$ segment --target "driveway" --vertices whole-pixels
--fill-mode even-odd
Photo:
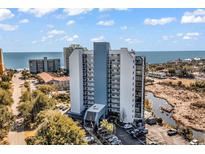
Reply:
[[[17,73],[17,75],[16,73],[12,79],[13,87],[13,93],[12,97],[14,102],[11,107],[13,114],[17,116],[19,112],[18,111],[17,107],[18,107],[21,95],[21,86],[25,83],[23,82],[25,81],[20,79],[21,75],[21,73]],[[22,127],[16,127],[16,121],[15,121],[8,135],[8,141],[10,145],[24,145],[26,144],[24,139],[25,139],[24,133],[24,129],[22,125]]]

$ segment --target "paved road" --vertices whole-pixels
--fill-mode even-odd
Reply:
[[[18,112],[17,107],[19,104],[19,102],[21,94],[21,84],[22,86],[24,82],[25,81],[20,79],[21,75],[21,73],[17,73],[12,79],[13,87],[13,93],[12,97],[14,101],[14,104],[13,102],[11,109],[12,107],[12,111],[14,115],[18,115]],[[24,138],[25,138],[24,133],[24,128],[22,127],[20,127],[15,130],[11,129],[8,135],[8,140],[9,144],[14,145],[24,145],[26,144]],[[13,126],[14,129],[16,124],[16,122],[15,122]]]
[[[123,145],[143,145],[145,144],[143,140],[144,139],[136,139],[134,138],[125,131],[125,130],[118,126],[116,126],[116,136],[121,140]]]

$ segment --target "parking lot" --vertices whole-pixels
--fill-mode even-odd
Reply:
[[[116,128],[116,135],[121,141],[123,145],[144,145],[145,143],[145,139],[142,138],[144,138],[143,136],[138,139],[133,138],[130,134],[129,134],[122,128],[118,126]]]

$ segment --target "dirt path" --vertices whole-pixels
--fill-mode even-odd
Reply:
[[[18,115],[18,112],[17,107],[18,107],[21,94],[21,84],[22,86],[24,82],[25,81],[20,79],[21,75],[21,73],[17,73],[12,79],[13,87],[13,95],[12,95],[14,102],[12,105],[12,111],[14,115]],[[13,126],[8,135],[8,141],[10,145],[24,145],[26,144],[24,138],[25,140],[24,129],[23,127],[14,128],[16,127],[16,120]]]

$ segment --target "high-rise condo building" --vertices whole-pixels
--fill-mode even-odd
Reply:
[[[122,48],[118,50],[111,50],[109,42],[94,42],[94,51],[85,51],[82,49],[75,49],[70,56],[69,60],[70,80],[71,111],[70,114],[74,116],[77,115],[84,117],[84,122],[90,122],[94,124],[98,125],[100,119],[109,116],[114,116],[122,122],[127,123],[131,123],[139,121],[144,121],[144,109],[145,87],[145,58],[143,57],[137,56],[136,52],[130,51],[126,48]]]
[[[0,75],[3,75],[4,69],[3,56],[3,51],[0,47]]]
[[[64,47],[63,49],[64,53],[64,67],[67,73],[69,74],[69,57],[74,50],[77,49],[82,49],[82,47],[78,44],[72,44],[68,47]]]
[[[60,68],[60,59],[47,59],[47,57],[44,57],[44,59],[33,59],[29,60],[29,67],[30,73],[34,73],[49,72],[55,72],[59,70]]]

